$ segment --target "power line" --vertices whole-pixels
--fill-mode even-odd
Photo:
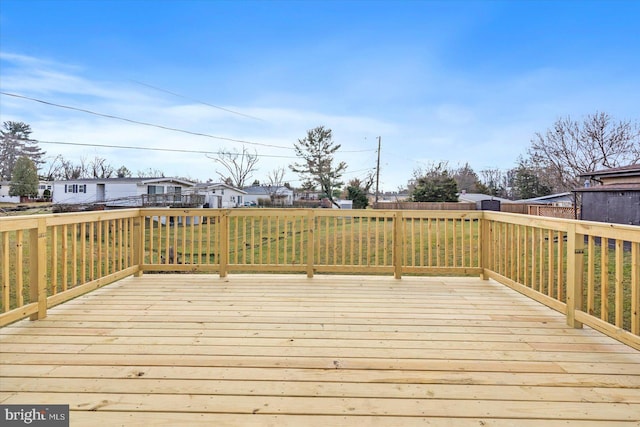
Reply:
[[[7,96],[28,100],[50,106],[77,111],[101,117],[124,121],[125,122],[136,124],[182,133],[216,139],[245,144],[254,145],[271,148],[279,148],[283,149],[294,150],[292,147],[241,140],[197,132],[139,121],[118,116],[96,112],[94,111],[51,102],[22,95],[0,91],[0,94]],[[340,153],[349,153],[372,152],[376,150],[341,150]]]
[[[142,125],[176,132],[222,140],[252,145],[274,148],[279,148],[293,150],[292,147],[261,143],[218,136],[176,128],[145,122],[135,120],[113,115],[101,113],[85,109],[50,102],[42,100],[21,95],[4,92],[0,92],[0,94],[17,98],[24,99],[55,107],[78,111],[97,116],[124,121],[130,123]]]
[[[63,145],[80,146],[106,148],[127,149],[151,151],[172,152],[199,154],[225,154],[225,151],[212,151],[200,150],[178,149],[150,147],[130,146],[107,144],[83,143],[56,141],[49,141],[37,140],[38,143]],[[259,157],[283,158],[294,159],[298,158],[295,156],[283,156],[263,154],[258,154],[254,154]]]
[[[264,121],[263,119],[253,116],[238,112],[225,108],[218,106],[205,102],[190,98],[180,94],[164,89],[154,86],[138,81],[134,80],[130,80],[131,82],[154,89],[155,90],[169,94],[181,98],[204,105],[217,109],[241,116],[253,119],[255,120]]]

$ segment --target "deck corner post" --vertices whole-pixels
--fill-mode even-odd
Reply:
[[[583,279],[584,239],[584,235],[577,233],[575,222],[569,225],[567,233],[567,276],[566,311],[567,325],[574,328],[582,328],[583,324],[575,318],[576,312],[582,311],[583,299]]]
[[[315,214],[312,208],[308,210],[307,219],[308,223],[307,228],[307,277],[312,278],[314,274],[315,254],[314,247],[315,249]]]
[[[395,279],[401,279],[402,275],[402,259],[403,237],[402,222],[403,224],[403,216],[401,211],[397,210],[394,215],[393,226],[393,255],[394,275]]]
[[[38,219],[36,228],[32,229],[30,233],[30,250],[35,251],[35,256],[31,255],[29,260],[30,264],[30,298],[31,302],[37,302],[38,311],[30,316],[30,320],[44,319],[47,314],[47,282],[46,278],[47,270],[47,256],[46,252],[47,244],[47,229],[45,219]]]

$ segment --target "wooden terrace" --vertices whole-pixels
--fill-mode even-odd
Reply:
[[[320,211],[287,212],[249,209],[229,211],[184,211],[170,219],[165,211],[133,210],[0,220],[0,254],[3,290],[0,337],[0,404],[69,404],[71,425],[236,426],[634,426],[640,425],[640,291],[640,232],[638,228],[500,214],[428,212],[362,212],[351,217]]]
[[[640,418],[640,353],[590,328],[576,329],[568,327],[562,315],[498,283],[474,278],[406,277],[399,281],[391,277],[270,275],[234,275],[224,279],[209,275],[147,275],[127,278],[52,309],[47,318],[36,322],[25,320],[2,329],[1,403],[33,403],[70,404],[72,425],[267,425],[292,426],[385,425],[542,425],[637,425]]]

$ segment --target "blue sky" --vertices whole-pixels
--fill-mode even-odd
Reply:
[[[377,136],[381,136],[381,190],[392,191],[404,186],[414,170],[445,160],[454,168],[468,162],[477,172],[490,168],[510,169],[525,152],[535,132],[543,132],[562,116],[577,118],[603,110],[617,119],[636,120],[640,117],[640,1],[224,1],[111,1],[1,0],[0,5],[0,86],[3,92],[226,139],[197,136],[114,120],[4,95],[0,96],[0,120],[24,121],[32,126],[36,140],[207,151],[242,149],[242,144],[227,139],[248,141],[247,148],[261,155],[254,178],[265,182],[268,172],[294,162],[292,146],[312,128],[321,125],[333,129],[335,141],[343,146],[336,157],[349,165],[345,179],[363,176],[376,165]],[[134,172],[151,168],[197,180],[217,179],[216,163],[202,154],[43,144],[50,157],[60,154],[73,161],[103,157],[116,167],[124,165]],[[298,177],[287,170],[286,180],[298,185]]]

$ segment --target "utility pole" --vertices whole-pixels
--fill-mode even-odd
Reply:
[[[376,204],[377,205],[379,198],[379,186],[380,164],[380,156],[381,142],[381,138],[382,137],[378,136],[378,144],[377,157],[376,178],[376,190],[374,208]]]

